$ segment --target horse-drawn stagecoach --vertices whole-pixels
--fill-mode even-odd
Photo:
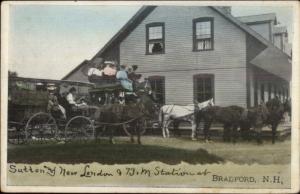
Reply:
[[[124,95],[122,100],[119,94],[127,92],[116,79],[103,80],[100,84],[55,80],[35,79],[15,77],[9,77],[9,84],[8,113],[8,141],[11,143],[23,143],[28,141],[57,139],[67,141],[87,139],[94,139],[101,135],[106,131],[110,132],[110,140],[112,140],[114,129],[119,126],[133,141],[133,130],[137,135],[140,144],[140,137],[145,131],[148,125],[157,121],[159,116],[164,137],[169,136],[168,126],[171,120],[177,121],[184,120],[192,123],[192,139],[196,139],[196,131],[202,119],[204,125],[203,130],[205,139],[209,139],[209,129],[212,122],[218,122],[224,124],[224,140],[231,137],[226,137],[230,132],[234,142],[237,136],[236,130],[240,128],[241,135],[248,136],[247,134],[250,128],[255,129],[259,142],[261,135],[261,127],[268,125],[272,127],[272,142],[275,143],[276,131],[277,127],[281,120],[284,112],[290,111],[290,104],[287,100],[284,104],[277,98],[272,99],[268,102],[257,107],[246,109],[236,106],[222,107],[214,106],[211,99],[205,102],[193,104],[189,106],[166,105],[161,107],[159,115],[157,106],[153,101],[153,92],[150,85],[147,81],[139,84],[136,88],[137,97]],[[72,87],[76,87],[77,95],[80,99],[85,99],[87,105],[86,108],[76,107],[70,107],[65,101],[65,95]],[[66,116],[63,117],[55,112],[48,109],[50,92],[55,94],[58,98],[59,103],[65,108]],[[186,110],[189,113],[182,115]],[[52,88],[52,92],[48,91]]]
[[[127,135],[132,136],[132,133],[128,130],[127,126],[138,120],[146,124],[145,115],[140,105],[140,103],[120,104],[116,95],[121,92],[125,92],[116,80],[110,80],[101,84],[97,85],[89,83],[55,80],[38,79],[15,77],[9,77],[8,107],[8,141],[11,143],[21,143],[38,140],[61,140],[68,141],[80,139],[93,139],[97,136],[101,135],[108,126],[121,126]],[[77,98],[84,99],[86,104],[85,108],[79,107],[72,107],[67,104],[65,96],[71,87],[76,88]],[[59,105],[65,109],[65,115],[59,114],[55,111],[49,110],[49,102],[51,94],[57,97]],[[132,117],[123,118],[125,110],[129,114],[135,112]],[[146,131],[144,126],[139,125],[142,129],[139,135]],[[143,114],[139,114],[135,111],[139,110]],[[112,120],[111,117],[119,117]],[[144,110],[146,105],[142,104]],[[105,116],[109,117],[104,119]],[[129,110],[131,107],[132,111]]]

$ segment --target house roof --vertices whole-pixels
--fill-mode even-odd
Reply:
[[[81,63],[70,72],[61,79],[64,80],[68,79],[68,77],[72,75],[72,74],[78,70],[83,66],[88,64],[90,61],[89,60],[85,60]]]
[[[285,26],[277,26],[279,27],[274,27],[273,32],[275,34],[287,33],[287,27]]]
[[[92,60],[96,58],[101,56],[107,49],[111,47],[117,43],[121,42],[138,24],[154,10],[157,6],[143,6],[120,30],[116,33],[92,59]],[[228,14],[225,10],[220,7],[214,6],[208,6],[210,7],[221,14],[222,15],[237,26],[247,33],[251,35],[267,46],[269,44],[267,40],[263,38],[260,34],[253,30],[245,24],[244,24],[230,14]]]
[[[285,56],[285,53],[279,51],[279,50],[272,47],[268,47],[268,48],[264,50],[260,53],[253,59],[250,62],[250,63],[275,75],[282,78],[287,81],[290,81],[292,72],[290,59]]]
[[[237,17],[238,19],[244,23],[257,23],[271,21],[275,21],[275,24],[277,24],[276,14],[274,13],[269,13],[265,14],[253,15]]]
[[[92,60],[96,58],[105,52],[108,48],[112,47],[116,43],[121,42],[136,26],[154,10],[157,6],[142,6],[132,18],[115,34],[104,46],[92,59]]]
[[[140,24],[140,22],[144,20],[157,6],[142,6],[137,12],[112,38],[106,43],[103,47],[91,60],[91,61],[105,53],[109,48],[111,48],[122,41],[134,28]],[[283,53],[281,50],[276,47],[269,41],[264,38],[259,34],[237,18],[228,13],[223,9],[219,7],[215,6],[208,6],[211,8],[223,16],[223,17],[248,34],[252,36],[267,47],[269,47],[277,49]],[[262,15],[257,15],[256,17],[260,16],[265,15],[265,18],[274,19],[276,20],[276,16],[272,14],[260,14]],[[74,70],[64,77],[63,79],[65,79],[82,66],[85,64],[83,63],[79,64]],[[284,54],[288,57],[290,57],[285,52]],[[251,16],[247,16],[245,17],[249,17]]]

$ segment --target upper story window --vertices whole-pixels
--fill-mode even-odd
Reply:
[[[194,51],[198,51],[213,50],[214,46],[214,39],[213,18],[207,17],[203,18],[198,18],[193,20],[193,49]]]
[[[164,27],[164,23],[151,23],[146,25],[146,54],[163,54],[165,51],[165,36]]]

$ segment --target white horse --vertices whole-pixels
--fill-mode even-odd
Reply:
[[[191,136],[192,140],[196,140],[196,129],[195,112],[200,110],[208,106],[214,106],[213,99],[211,99],[204,102],[195,104],[190,104],[185,106],[179,105],[165,105],[160,108],[159,117],[159,122],[162,127],[162,131],[163,135],[164,138],[169,137],[169,131],[168,127],[172,120],[179,119],[181,120],[190,122],[192,126],[192,132]]]

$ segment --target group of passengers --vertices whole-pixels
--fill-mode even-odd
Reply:
[[[130,92],[133,92],[134,88],[134,83],[138,81],[138,80],[141,76],[135,73],[136,69],[137,71],[137,66],[135,65],[131,66],[125,65],[120,65],[119,69],[113,61],[105,61],[101,58],[97,58],[92,62],[92,66],[88,71],[89,82],[98,83],[104,82],[102,81],[110,78],[119,80],[121,84],[124,89]]]
[[[127,92],[127,93],[135,95],[134,91],[135,83],[140,79],[141,75],[135,73],[137,66],[131,66],[121,65],[119,69],[113,61],[106,61],[104,62],[102,58],[96,58],[93,62],[87,73],[90,82],[96,83],[100,83],[106,79],[110,79],[114,80],[116,79],[120,81],[121,85]],[[94,107],[88,105],[83,99],[76,100],[75,96],[76,96],[76,87],[71,87],[68,92],[68,93],[64,95],[60,95],[58,91],[54,88],[48,88],[49,94],[49,100],[47,110],[57,118],[61,118],[66,119],[68,115],[68,112],[72,111],[74,112],[79,111],[83,112]]]

